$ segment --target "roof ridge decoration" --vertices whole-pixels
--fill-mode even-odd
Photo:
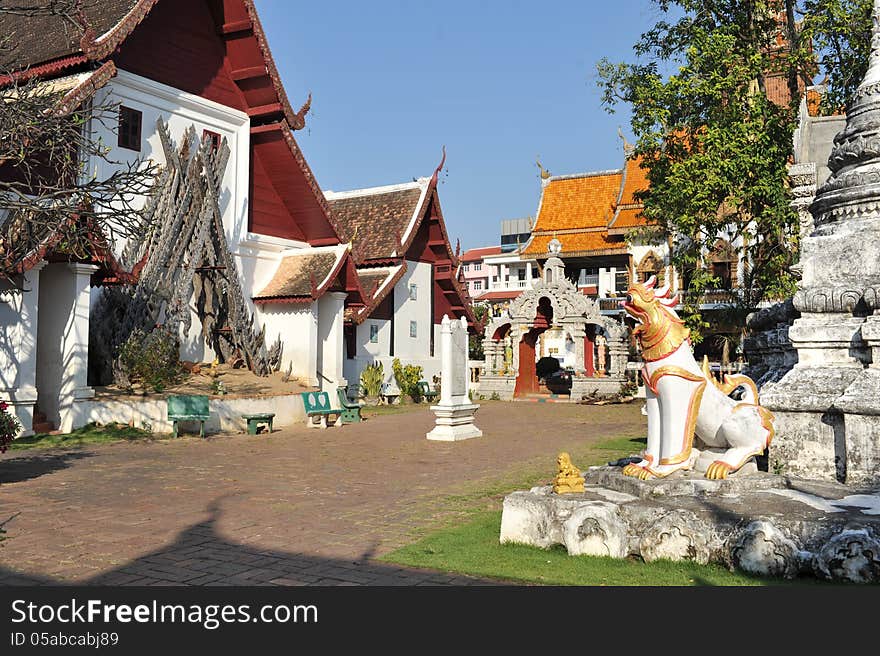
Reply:
[[[431,178],[432,183],[435,184],[437,183],[439,174],[443,168],[446,160],[446,148],[444,144],[442,147],[442,155],[441,160],[439,164],[435,170]]]
[[[619,127],[618,132],[624,142],[624,165],[621,170],[621,179],[619,191],[617,198],[614,204],[614,213],[610,220],[606,222],[606,229],[612,227],[616,221],[619,215],[621,207],[621,203],[625,189],[628,172],[626,149],[626,140]]]
[[[77,11],[80,24],[84,29],[84,33],[80,43],[81,49],[88,59],[93,61],[109,56],[131,33],[144,19],[159,0],[139,0],[132,7],[126,15],[112,28],[103,34],[96,37],[93,29],[89,25],[82,11],[81,3],[76,3],[79,5]]]
[[[565,180],[586,178],[595,177],[600,177],[616,175],[622,173],[623,169],[608,169],[606,170],[559,175],[553,176],[548,179],[548,182],[553,182]]]
[[[380,195],[386,193],[392,193],[412,190],[417,188],[421,188],[429,182],[431,178],[423,177],[410,182],[341,191],[326,190],[323,192],[327,200],[333,201],[342,199],[373,195]]]

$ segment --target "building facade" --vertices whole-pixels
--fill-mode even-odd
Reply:
[[[394,384],[392,364],[395,357],[403,364],[421,366],[423,378],[430,381],[440,371],[439,332],[443,316],[459,319],[465,316],[472,330],[478,330],[466,284],[462,279],[458,260],[450,244],[443,218],[437,186],[439,166],[431,177],[424,177],[410,183],[339,192],[327,191],[326,196],[337,223],[340,237],[351,245],[360,285],[364,292],[365,306],[351,311],[346,333],[344,371],[351,395],[355,394],[363,368],[374,362],[382,362],[386,382]]]
[[[308,102],[297,112],[289,105],[252,0],[197,0],[180,4],[168,0],[126,0],[114,3],[87,3],[82,7],[83,34],[76,34],[62,17],[3,15],[4,29],[28,44],[1,63],[8,69],[39,77],[67,91],[61,105],[69,110],[93,99],[100,104],[119,105],[114,128],[94,122],[89,129],[110,148],[107,159],[124,164],[143,159],[167,166],[158,125],[160,120],[178,145],[189,130],[198,139],[229,146],[229,159],[219,186],[218,210],[235,271],[226,273],[242,292],[248,312],[270,342],[279,337],[284,348],[281,365],[310,385],[330,389],[343,382],[343,349],[346,317],[356,317],[365,303],[349,245],[340,240],[332,213],[293,135],[303,126]],[[23,263],[19,289],[4,290],[1,316],[4,332],[18,337],[2,345],[0,397],[11,402],[27,434],[32,428],[35,409],[55,427],[68,431],[90,420],[77,411],[77,403],[95,395],[89,376],[89,330],[92,307],[103,283],[137,280],[137,270],[119,271],[115,257],[125,244],[116,244],[117,251],[77,259],[57,253],[50,244]],[[215,357],[195,320],[181,335],[181,359],[204,361]],[[85,164],[87,170],[106,177],[113,165],[99,159]]]

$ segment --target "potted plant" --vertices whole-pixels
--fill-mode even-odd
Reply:
[[[367,405],[378,405],[381,388],[384,378],[384,370],[381,362],[377,361],[365,367],[360,376],[360,391]]]

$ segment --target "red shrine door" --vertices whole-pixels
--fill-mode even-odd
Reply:
[[[536,372],[536,356],[535,348],[539,336],[552,325],[553,312],[550,300],[546,297],[542,297],[539,301],[533,326],[523,337],[519,344],[519,367],[514,392],[514,397],[520,397],[537,392],[539,388]]]

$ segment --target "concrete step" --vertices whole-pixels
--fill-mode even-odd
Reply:
[[[514,398],[515,401],[526,402],[553,403],[570,403],[570,395],[562,395],[546,393],[545,394],[535,393],[529,393],[523,396]]]

